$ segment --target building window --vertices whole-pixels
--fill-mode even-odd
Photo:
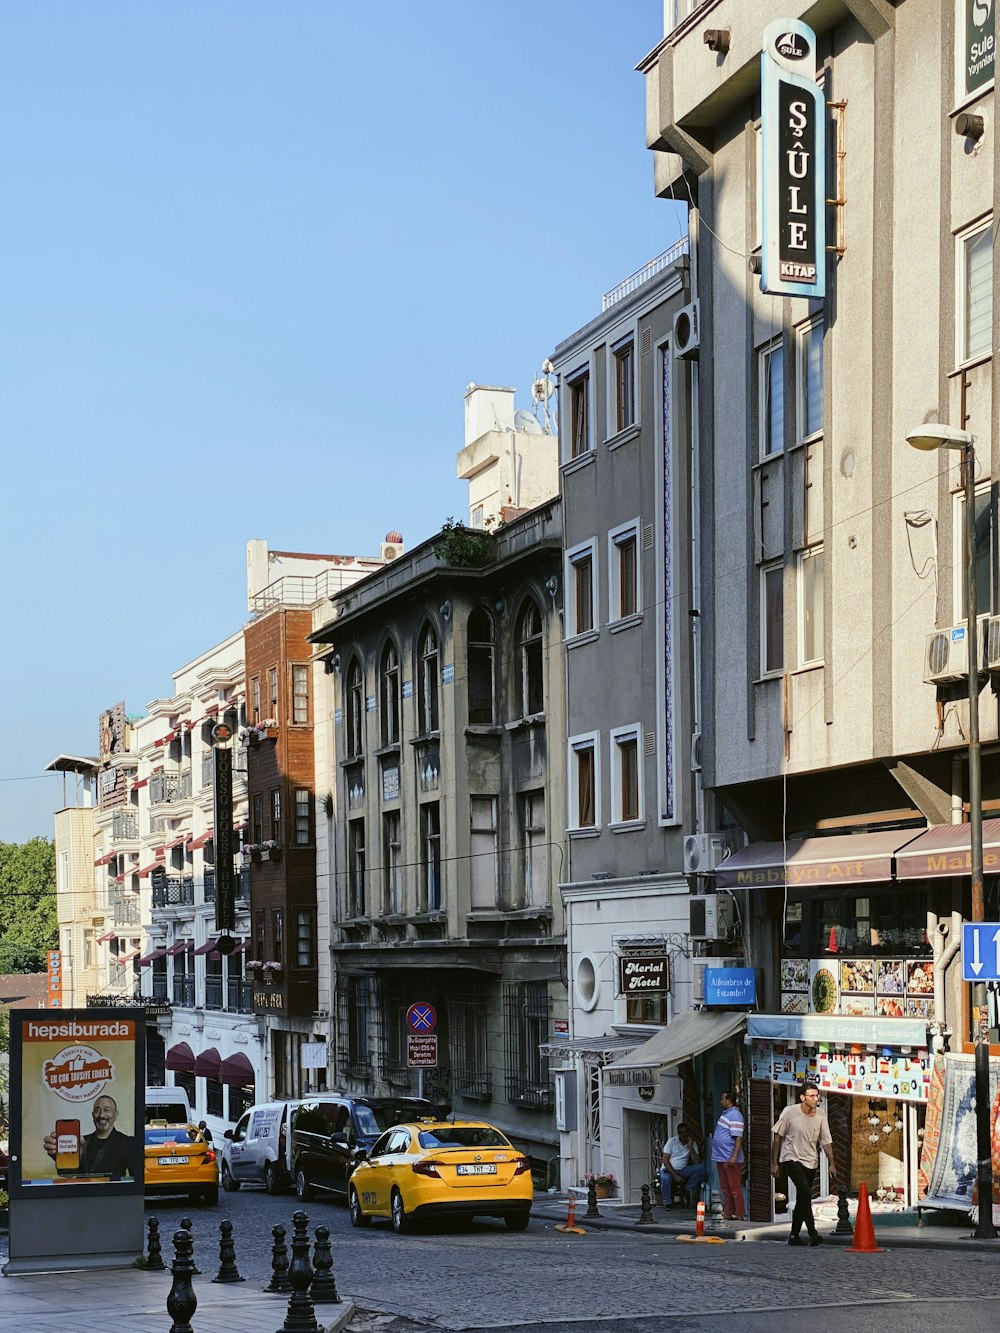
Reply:
[[[212,1078],[205,1078],[206,1098],[206,1114],[219,1117],[223,1117],[224,1095],[223,1085],[219,1080]]]
[[[639,608],[638,591],[638,534],[639,524],[637,519],[611,531],[608,536],[610,621],[614,622],[636,614]]]
[[[262,962],[267,960],[265,937],[265,914],[263,910],[257,910],[254,914],[254,955],[255,960]]]
[[[494,661],[493,620],[485,609],[479,607],[469,615],[467,637],[469,723],[474,724],[491,724],[495,721],[494,700]]]
[[[296,937],[295,942],[296,966],[300,968],[311,968],[316,965],[315,954],[315,914],[313,909],[304,909],[300,908],[295,911],[295,921]]]
[[[542,1055],[540,1047],[550,1039],[550,1008],[547,982],[540,981],[508,982],[503,987],[505,1043],[506,1089],[510,1102],[537,1108],[552,1106],[552,1096],[547,1057]]]
[[[341,976],[337,983],[337,1010],[338,1026],[337,1055],[340,1071],[343,1076],[360,1079],[369,1078],[371,1071],[371,1056],[369,1038],[369,1015],[375,1007],[374,978],[363,976]]]
[[[348,878],[349,898],[347,914],[349,918],[357,918],[366,916],[365,889],[365,824],[363,819],[349,820],[348,829]]]
[[[635,421],[634,340],[630,337],[613,348],[615,391],[615,429],[619,432],[633,425]]]
[[[442,906],[440,808],[439,803],[433,802],[420,806],[421,850],[421,911],[438,911]]]
[[[257,723],[261,721],[261,699],[260,682],[259,677],[255,676],[251,680],[251,721]]]
[[[993,510],[989,484],[983,488],[976,490],[975,503],[974,559],[977,612],[980,616],[991,612],[993,605],[991,585]],[[956,620],[966,620],[968,615],[966,580],[966,510],[964,493],[954,496],[956,506],[954,527],[955,557],[953,561],[954,580],[953,599],[957,609]]]
[[[992,296],[993,236],[992,223],[987,221],[959,238],[960,267],[961,271],[959,287],[960,311],[960,362],[966,362],[988,354],[992,351]]]
[[[270,697],[269,702],[269,717],[278,722],[279,718],[278,677],[278,672],[276,668],[271,668],[268,673],[269,693]]]
[[[594,564],[594,541],[592,540],[567,552],[566,583],[570,591],[568,614],[567,638],[591,631],[596,623]]]
[[[590,451],[589,398],[589,373],[585,371],[569,381],[568,386],[570,401],[570,422],[571,426],[570,457],[575,459]]]
[[[570,800],[569,825],[570,829],[584,829],[597,827],[599,814],[598,803],[598,776],[597,733],[571,738],[569,744]]]
[[[398,656],[394,645],[391,641],[386,643],[381,656],[379,671],[380,709],[380,726],[381,744],[385,746],[397,744],[399,740],[400,693]]]
[[[523,887],[523,906],[539,905],[546,901],[548,894],[545,830],[545,795],[543,790],[523,793],[519,799],[519,840],[522,851]]]
[[[305,665],[292,665],[291,671],[292,683],[292,723],[303,725],[309,723],[309,668]]]
[[[530,597],[525,603],[520,616],[517,640],[519,644],[521,673],[520,690],[520,708],[522,717],[534,716],[544,712],[542,619],[538,606]]]
[[[783,639],[784,633],[783,610],[783,583],[784,571],[781,563],[764,566],[760,571],[761,589],[761,622],[760,626],[761,644],[761,674],[765,676],[783,671]]]
[[[272,961],[279,963],[284,963],[283,932],[283,908],[277,908],[272,911],[272,922],[273,950]]]
[[[797,330],[796,348],[797,356],[797,437],[801,442],[823,433],[824,424],[823,324],[821,320],[817,320]]]
[[[639,820],[642,816],[642,777],[639,760],[639,746],[640,728],[633,726],[611,731],[612,753],[612,822],[619,823]]]
[[[497,817],[497,802],[495,797],[470,797],[470,829],[471,905],[473,909],[493,909],[497,907],[498,893]]]
[[[251,841],[258,846],[264,841],[263,800],[263,793],[253,793],[252,802],[252,834]]]
[[[798,553],[797,562],[798,622],[797,628],[799,657],[799,665],[804,666],[822,662],[824,655],[824,547],[820,545]]]
[[[347,729],[347,754],[350,759],[363,755],[363,733],[365,704],[363,678],[360,664],[355,657],[349,667],[347,679],[346,717]]]
[[[382,850],[382,894],[383,912],[387,914],[395,914],[402,911],[401,877],[401,819],[398,811],[384,813],[382,820],[383,845]]]
[[[783,383],[784,365],[783,342],[779,339],[759,352],[760,440],[760,456],[765,458],[782,453],[784,449],[784,388]]]
[[[488,1037],[489,1004],[487,994],[480,991],[462,995],[449,995],[447,1002],[448,1028],[448,1048],[452,1080],[452,1092],[466,1098],[486,1101],[492,1098],[492,1076]]]
[[[311,794],[308,789],[299,789],[295,790],[295,841],[297,846],[307,846],[311,844],[312,840],[311,818],[312,810]]]
[[[439,727],[439,711],[438,686],[439,664],[437,639],[433,628],[428,624],[424,628],[420,637],[418,649],[419,665],[419,694],[418,701],[419,717],[418,721],[421,734],[426,734],[437,731]]]
[[[625,995],[625,1021],[630,1024],[663,1025],[667,1022],[667,994],[650,994],[634,993]],[[621,957],[648,957],[650,951],[622,948]]]
[[[271,837],[280,847],[282,843],[281,814],[281,795],[280,788],[273,788],[270,793],[271,801]]]

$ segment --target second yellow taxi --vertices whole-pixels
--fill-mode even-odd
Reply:
[[[199,1129],[192,1124],[169,1124],[153,1121],[145,1127],[144,1189],[146,1194],[183,1194],[210,1205],[218,1204],[219,1193],[217,1156]]]

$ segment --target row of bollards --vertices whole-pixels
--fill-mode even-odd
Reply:
[[[341,1303],[334,1276],[329,1227],[317,1225],[311,1260],[308,1216],[300,1209],[292,1217],[291,1261],[286,1243],[286,1229],[279,1224],[272,1228],[272,1275],[265,1292],[291,1294],[284,1323],[278,1333],[316,1333],[319,1328],[314,1308],[317,1303]],[[191,1278],[202,1271],[195,1266],[193,1231],[191,1219],[181,1218],[181,1226],[173,1235],[174,1258],[170,1268],[173,1278],[167,1301],[167,1310],[173,1321],[168,1333],[195,1333],[190,1322],[197,1308],[197,1298]],[[220,1224],[220,1265],[214,1283],[233,1283],[244,1281],[237,1268],[232,1222],[224,1219]],[[165,1270],[158,1219],[149,1218],[146,1266],[149,1270]]]

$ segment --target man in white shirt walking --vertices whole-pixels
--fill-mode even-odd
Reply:
[[[819,1091],[815,1084],[807,1081],[799,1086],[799,1106],[789,1105],[784,1108],[773,1128],[771,1163],[772,1174],[777,1180],[783,1166],[795,1188],[796,1195],[788,1244],[795,1246],[805,1244],[800,1237],[801,1227],[805,1224],[812,1246],[818,1245],[822,1242],[817,1232],[812,1210],[812,1190],[819,1164],[819,1149],[822,1148],[828,1160],[831,1178],[836,1176],[830,1131],[825,1117],[818,1109]]]

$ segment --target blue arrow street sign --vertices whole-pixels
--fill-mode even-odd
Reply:
[[[986,982],[1000,981],[1000,922],[963,923],[962,954],[963,980]]]

